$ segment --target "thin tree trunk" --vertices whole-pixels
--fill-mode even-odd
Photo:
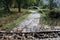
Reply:
[[[21,7],[19,3],[18,4],[18,11],[21,12]]]
[[[21,5],[20,0],[17,0],[18,8],[18,12],[21,12]]]

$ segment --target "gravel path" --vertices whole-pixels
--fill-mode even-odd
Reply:
[[[18,31],[27,32],[36,32],[38,28],[37,26],[38,26],[40,18],[40,14],[35,11],[32,11],[30,15],[19,24],[14,28],[10,31],[12,32],[16,32]]]

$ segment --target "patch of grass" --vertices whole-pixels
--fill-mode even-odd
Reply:
[[[43,24],[47,24],[46,20],[47,22],[46,15],[43,13],[42,12],[40,22],[43,26]]]
[[[18,8],[11,8],[10,10],[13,12],[18,12]],[[25,9],[21,8],[21,12],[24,12],[28,10]]]
[[[6,29],[10,29],[16,25],[18,23],[19,23],[29,15],[28,13],[20,17],[16,20],[14,22],[10,23],[5,26]]]

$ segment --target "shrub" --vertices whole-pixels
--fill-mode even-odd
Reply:
[[[56,18],[54,19],[60,18],[60,10],[54,9],[50,11],[47,16],[50,18]]]

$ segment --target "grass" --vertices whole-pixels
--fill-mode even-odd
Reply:
[[[25,9],[20,10],[22,11],[22,13],[18,13],[18,9],[17,8],[13,8],[9,9],[11,10],[11,12],[7,12],[3,11],[4,10],[0,8],[0,27],[7,29],[9,29],[13,27],[18,23],[22,21],[24,19],[29,15],[29,12]]]
[[[29,15],[30,14],[26,14],[26,15],[20,17],[16,20],[14,22],[10,23],[5,26],[6,29],[10,29],[16,25],[18,23],[19,23]]]
[[[10,10],[14,12],[18,12],[18,8],[11,8]],[[25,9],[21,8],[21,12],[24,12],[28,10]]]

